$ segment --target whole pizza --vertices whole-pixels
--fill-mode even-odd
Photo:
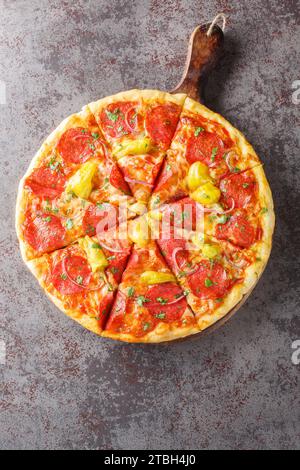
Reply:
[[[65,119],[46,140],[35,156],[19,187],[16,216],[16,226],[23,259],[49,297],[62,311],[88,329],[102,336],[124,341],[154,343],[182,338],[202,331],[228,314],[253,288],[265,267],[271,250],[274,219],[272,195],[259,158],[240,132],[222,117],[183,94],[171,94],[154,90],[131,90],[107,97],[84,107],[82,111]]]

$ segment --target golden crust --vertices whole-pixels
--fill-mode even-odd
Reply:
[[[104,337],[129,342],[158,343],[186,337],[204,330],[225,316],[241,302],[243,298],[250,293],[258,281],[267,263],[271,250],[275,218],[271,191],[262,166],[252,146],[248,143],[243,135],[221,116],[182,94],[175,95],[155,90],[140,90],[134,89],[101,99],[84,107],[80,113],[69,116],[49,135],[33,159],[26,173],[20,182],[17,199],[16,214],[16,230],[20,243],[21,253],[24,261],[33,274],[38,280],[43,289],[55,305],[68,316],[89,330]],[[142,99],[146,102],[152,100],[173,102],[182,106],[184,103],[184,111],[201,114],[204,118],[218,123],[225,128],[231,138],[237,145],[243,156],[254,163],[252,170],[259,184],[259,198],[261,206],[266,210],[259,216],[263,230],[263,239],[253,247],[257,255],[257,261],[247,268],[243,282],[234,287],[219,308],[215,309],[213,313],[203,315],[198,318],[198,324],[189,325],[185,327],[170,326],[162,322],[158,324],[156,328],[140,339],[128,334],[119,334],[101,330],[99,323],[96,319],[72,309],[65,308],[65,303],[46,289],[44,276],[47,262],[45,256],[27,261],[35,255],[22,239],[21,226],[24,221],[24,210],[26,206],[28,197],[24,188],[24,181],[32,171],[51,151],[58,141],[60,137],[67,129],[76,125],[80,126],[89,117],[91,113],[96,114],[103,107],[111,103],[119,101],[137,101]]]
[[[174,95],[164,92],[156,90],[145,90],[133,89],[106,97],[94,102],[89,103],[88,107],[92,112],[93,114],[97,114],[99,110],[108,105],[112,103],[123,101],[140,101],[141,99],[144,101],[158,101],[174,103],[182,106],[186,98],[186,94],[174,94]]]

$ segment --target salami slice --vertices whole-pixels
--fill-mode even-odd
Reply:
[[[253,176],[248,172],[244,172],[231,175],[221,180],[220,187],[222,194],[222,199],[227,207],[231,206],[233,200],[235,208],[243,208],[250,204],[254,202],[255,198],[255,193],[257,184]]]
[[[118,216],[119,212],[117,207],[111,204],[107,203],[100,203],[96,205],[90,205],[87,209],[83,218],[83,222],[82,223],[84,232],[89,236],[95,236],[97,232],[97,226],[100,232],[109,231],[109,229],[115,227],[118,221]]]
[[[95,148],[95,144],[94,139],[90,131],[84,128],[80,127],[76,127],[67,130],[61,137],[59,141],[57,146],[57,150],[64,161],[71,163],[83,163],[89,159],[93,155]]]
[[[176,321],[180,319],[184,313],[187,307],[186,299],[180,287],[174,283],[167,283],[154,285],[149,287],[145,297],[149,302],[145,303],[145,306],[151,314],[153,316],[159,320],[169,322]]]
[[[203,261],[198,265],[198,269],[192,274],[188,276],[188,283],[191,290],[193,294],[199,298],[207,300],[209,299],[213,300],[215,299],[222,298],[230,289],[233,285],[226,272],[222,265],[216,262],[212,264],[207,261]]]
[[[106,330],[115,331],[121,331],[121,330],[123,326],[123,322],[127,308],[128,302],[131,300],[127,298],[127,297],[122,291],[118,291],[112,310],[105,327]]]
[[[112,164],[110,172],[110,184],[113,186],[117,189],[128,195],[132,194],[131,193],[130,189],[123,176],[120,170],[116,164]]]
[[[227,240],[234,244],[243,248],[249,248],[256,240],[257,231],[246,217],[246,214],[239,212],[230,217],[228,221],[224,224],[218,224],[216,228],[216,238],[223,240]]]
[[[52,251],[63,246],[64,244],[65,229],[62,224],[60,218],[51,214],[46,213],[42,213],[34,217],[30,215],[26,218],[24,230],[24,236],[26,240],[33,249],[40,253]]]
[[[139,120],[137,112],[137,104],[133,102],[117,102],[109,104],[101,113],[100,116],[100,122],[104,133],[109,136],[113,138],[118,138],[128,134],[133,133],[137,129]]]
[[[191,164],[197,161],[200,161],[209,166],[213,165],[222,159],[224,152],[224,145],[221,139],[215,134],[203,130],[198,133],[197,134],[197,130],[189,139],[187,144],[186,157],[189,163]]]
[[[62,259],[56,263],[52,269],[50,281],[59,292],[63,295],[69,295],[81,293],[87,289],[92,273],[87,261],[84,257],[76,255],[68,254]]]
[[[154,106],[147,112],[145,124],[146,124],[146,129],[151,137],[157,144],[161,145],[163,149],[167,149],[175,132],[178,120],[180,115],[181,109],[178,105],[171,103],[162,105]]]
[[[52,200],[60,196],[64,189],[66,183],[66,179],[62,172],[57,169],[53,170],[49,167],[43,165],[42,167],[35,169],[31,175],[26,179],[25,183],[25,187],[30,188],[33,193],[38,196],[44,199],[48,199]]]

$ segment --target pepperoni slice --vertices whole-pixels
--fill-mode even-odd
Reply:
[[[160,320],[170,322],[178,320],[181,318],[187,307],[186,299],[183,295],[182,289],[176,284],[170,282],[168,283],[154,285],[149,287],[145,297],[150,302],[146,302],[144,305],[151,314]]]
[[[175,132],[181,109],[178,105],[171,103],[168,104],[160,105],[153,107],[147,112],[146,119],[146,128],[151,137],[156,143],[161,145],[165,150],[169,147],[171,140]]]
[[[188,252],[186,246],[186,240],[182,238],[174,238],[173,234],[170,235],[165,233],[161,235],[160,239],[157,242],[160,248],[162,253],[166,260],[169,266],[173,271],[178,273],[178,271],[182,270],[187,265],[188,261]]]
[[[108,316],[113,303],[114,298],[114,294],[111,292],[101,299],[98,309],[99,315],[99,324],[102,329],[103,329],[106,322],[106,320]]]
[[[40,253],[52,251],[63,246],[64,243],[65,229],[62,224],[60,218],[51,214],[43,213],[33,217],[29,216],[25,223],[24,232],[24,236],[26,240],[33,249]]]
[[[127,134],[133,133],[137,129],[138,125],[139,118],[136,109],[138,104],[131,102],[116,102],[108,105],[107,108],[102,111],[100,115],[100,120],[102,128],[105,133],[111,137],[116,138],[121,137]]]
[[[224,145],[221,139],[215,134],[206,131],[202,131],[197,135],[192,135],[189,140],[187,146],[186,157],[189,163],[191,164],[197,161],[200,161],[209,166],[216,162],[220,161],[224,153]]]
[[[108,203],[100,203],[97,205],[90,205],[86,211],[82,223],[84,232],[88,235],[92,236],[96,235],[98,227],[99,232],[107,231],[111,228],[116,226],[118,219],[118,208]],[[97,225],[100,223],[101,221],[101,225]]]
[[[230,176],[223,179],[220,184],[220,188],[222,192],[222,199],[227,207],[231,206],[233,200],[236,208],[242,208],[248,205],[253,202],[255,198],[256,182],[253,176],[247,172],[243,172],[245,173],[234,174]]]
[[[80,127],[69,129],[62,135],[57,145],[57,149],[62,158],[67,162],[72,163],[83,163],[89,159],[93,155],[95,148],[95,142],[93,137],[89,130]]]
[[[130,195],[130,189],[123,176],[120,170],[116,164],[113,164],[111,168],[110,179],[110,184],[115,187],[115,188],[120,190],[124,193],[128,195]]]
[[[66,181],[65,176],[61,172],[57,170],[53,170],[49,167],[43,167],[35,169],[31,175],[26,179],[25,186],[30,188],[34,194],[43,198],[52,200],[60,196],[64,189]]]
[[[63,295],[70,295],[85,292],[89,284],[92,273],[90,268],[86,259],[81,256],[68,254],[64,258],[54,265],[51,272],[51,281],[55,288]]]
[[[225,270],[219,263],[213,263],[212,265],[207,261],[202,261],[199,265],[196,272],[188,276],[188,283],[191,290],[194,295],[202,299],[209,299],[213,300],[218,298],[222,298],[228,291],[232,286],[232,280],[229,279]]]
[[[121,291],[120,290],[117,294],[112,310],[105,327],[106,330],[115,331],[121,330],[123,323],[125,312],[126,314],[127,305],[130,299],[128,299],[126,295]]]
[[[243,248],[249,248],[256,240],[257,231],[256,230],[247,219],[245,215],[241,213],[237,213],[232,216],[225,224],[218,224],[216,228],[216,237],[221,240],[227,240],[234,244]]]

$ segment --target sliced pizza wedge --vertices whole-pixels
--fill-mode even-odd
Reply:
[[[150,207],[154,209],[163,203],[172,202],[185,197],[197,197],[197,191],[199,187],[205,184],[218,186],[221,179],[226,176],[233,175],[260,164],[259,160],[255,152],[241,133],[222,117],[191,99],[186,98],[175,135],[165,160],[164,165],[151,198]]]
[[[42,256],[28,262],[28,266],[50,298],[62,311],[88,329],[96,333],[100,334],[104,327],[114,300],[115,293],[121,278],[131,251],[131,245],[128,241],[110,238],[104,247],[98,239],[85,236],[73,244],[67,247]]]
[[[118,219],[121,211],[121,219],[133,217],[140,211],[121,172],[112,157],[109,146],[103,137],[91,112],[86,106],[80,113],[70,116],[50,135],[36,155],[20,184],[18,196],[16,219],[17,230],[21,243],[22,252],[24,259],[31,259],[42,254],[69,244],[85,233],[95,235],[85,231],[86,220],[93,214],[102,218],[101,209],[104,203],[106,211],[110,213],[110,219]]]
[[[228,241],[218,239],[194,232],[190,232],[183,235],[175,230],[170,235],[161,234],[158,244],[162,253],[187,296],[187,301],[196,316],[199,329],[203,330],[227,314],[255,285],[267,262],[272,247],[261,240],[257,240],[249,247],[234,245]]]
[[[114,305],[105,327],[104,336],[130,342],[162,342],[189,335],[198,331],[194,316],[187,304],[185,294],[177,282],[160,253],[156,241],[148,241],[142,246],[135,245],[120,284]]]
[[[169,147],[176,128],[179,117],[186,95],[181,94],[173,95],[155,90],[132,90],[99,100],[89,105],[101,130],[108,141],[112,145],[113,153],[133,193],[137,200],[146,203],[149,199],[166,152]]]

